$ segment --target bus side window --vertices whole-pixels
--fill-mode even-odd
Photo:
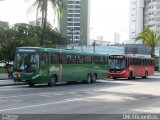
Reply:
[[[58,57],[57,61],[58,59],[58,64],[62,64],[62,54],[60,53],[58,53]]]
[[[103,64],[101,65],[105,64],[105,61],[103,56],[100,56],[100,64]]]
[[[108,63],[106,63],[106,58],[107,57],[103,56],[103,63],[104,65]]]
[[[76,64],[76,56],[77,55],[73,54],[71,55],[71,59],[70,59],[72,64]]]
[[[128,58],[124,59],[126,60],[126,66],[127,68],[131,65],[135,65],[134,64],[133,58]]]
[[[69,54],[67,54],[67,64],[70,64],[71,59],[71,55]]]
[[[77,64],[83,64],[83,56],[81,55],[77,55]]]
[[[87,56],[86,54],[85,59],[85,64],[91,64],[91,56]]]
[[[61,55],[62,57],[62,64],[67,64],[68,62],[67,54],[63,54]]]
[[[58,54],[56,53],[50,53],[50,63],[53,64],[58,64]]]
[[[49,63],[49,58],[48,60],[49,56],[48,53],[42,53],[41,56],[41,66],[47,66]]]
[[[92,64],[95,64],[95,58],[96,60],[95,56],[92,56]]]

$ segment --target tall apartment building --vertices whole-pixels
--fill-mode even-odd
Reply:
[[[145,28],[153,29],[160,33],[160,0],[130,0],[130,39],[129,43],[135,43],[135,37],[136,37],[138,33],[142,32]]]
[[[160,31],[160,0],[145,0],[144,16],[144,28],[148,28],[158,30],[156,31]]]
[[[39,18],[36,20],[29,21],[29,25],[37,26],[41,26],[42,24],[42,18]]]
[[[144,0],[130,0],[130,30],[129,28],[130,32],[129,36],[130,40],[129,38],[129,43],[132,44],[138,43],[138,44],[142,42],[135,42],[135,39],[138,33],[142,32],[144,28]]]
[[[77,45],[81,44],[85,45],[89,44],[90,36],[90,0],[65,0],[67,6],[66,10],[65,10],[63,15],[60,19],[60,31],[61,35],[67,38],[71,41],[72,41],[72,44],[77,44]]]
[[[4,27],[2,28],[6,27],[9,27],[9,23],[4,21],[0,21],[0,27]]]

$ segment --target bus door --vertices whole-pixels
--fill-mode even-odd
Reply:
[[[50,63],[49,70],[50,68],[49,75],[49,76],[56,75],[58,77],[58,81],[61,81],[62,77],[62,64],[61,53],[51,52],[50,55]]]
[[[78,73],[79,68],[77,62],[77,55],[76,54],[64,53],[62,55],[62,66],[63,68],[62,73],[62,77],[65,82],[74,81],[76,81],[79,75],[79,71]]]
[[[45,52],[42,52],[40,56],[41,56],[40,59],[40,75],[41,77],[40,76],[41,81],[46,81],[49,73],[49,53]]]
[[[134,77],[136,75],[135,68],[135,67],[133,63],[134,62],[133,59],[134,58],[127,57],[127,62],[128,60],[127,64],[128,63],[129,72],[128,73],[128,77],[130,74],[131,71]]]

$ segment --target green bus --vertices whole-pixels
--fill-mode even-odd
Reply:
[[[91,52],[78,51],[74,50],[66,50],[50,48],[34,47],[17,47],[16,49],[14,65],[13,80],[16,82],[27,82],[30,86],[34,86],[35,84],[48,83],[49,86],[54,86],[56,83],[61,82],[65,82],[82,81],[88,83],[96,82],[96,78],[97,79],[107,78],[108,70],[108,54]]]

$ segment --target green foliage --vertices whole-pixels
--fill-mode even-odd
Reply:
[[[5,28],[0,28],[0,56],[1,60],[12,61],[13,61],[14,57],[14,55],[16,47],[27,46],[31,46],[38,47],[40,46],[40,42],[41,36],[42,28],[38,26],[32,26],[24,23],[18,24],[20,23],[16,24],[11,28],[3,29]],[[57,32],[53,30],[51,25],[47,25],[46,30],[46,34],[44,44],[45,47],[54,47],[57,45],[61,45],[68,44],[68,42],[65,38],[61,37],[61,35]]]
[[[145,45],[149,46],[151,49],[150,48],[151,54],[151,56],[154,57],[155,55],[155,48],[159,45],[160,41],[160,37],[155,30],[147,29],[146,28],[143,32],[139,33],[137,37],[136,36],[136,41],[141,40],[139,41],[143,41]]]
[[[65,2],[62,0],[35,0],[29,9],[30,12],[32,12],[35,7],[37,11],[36,17],[37,17],[39,12],[41,12],[42,16],[42,24],[41,28],[42,26],[41,40],[40,45],[43,46],[44,46],[44,42],[47,42],[45,41],[44,40],[46,36],[46,31],[47,27],[46,29],[47,24],[47,20],[48,8],[48,4],[50,4],[53,9],[54,13],[54,20],[55,22],[55,17],[57,13],[58,15],[58,19],[60,16],[62,12],[63,14],[63,11],[65,7]],[[31,0],[27,0],[25,1],[29,1]]]
[[[0,68],[0,73],[7,73],[7,69],[5,68]]]

